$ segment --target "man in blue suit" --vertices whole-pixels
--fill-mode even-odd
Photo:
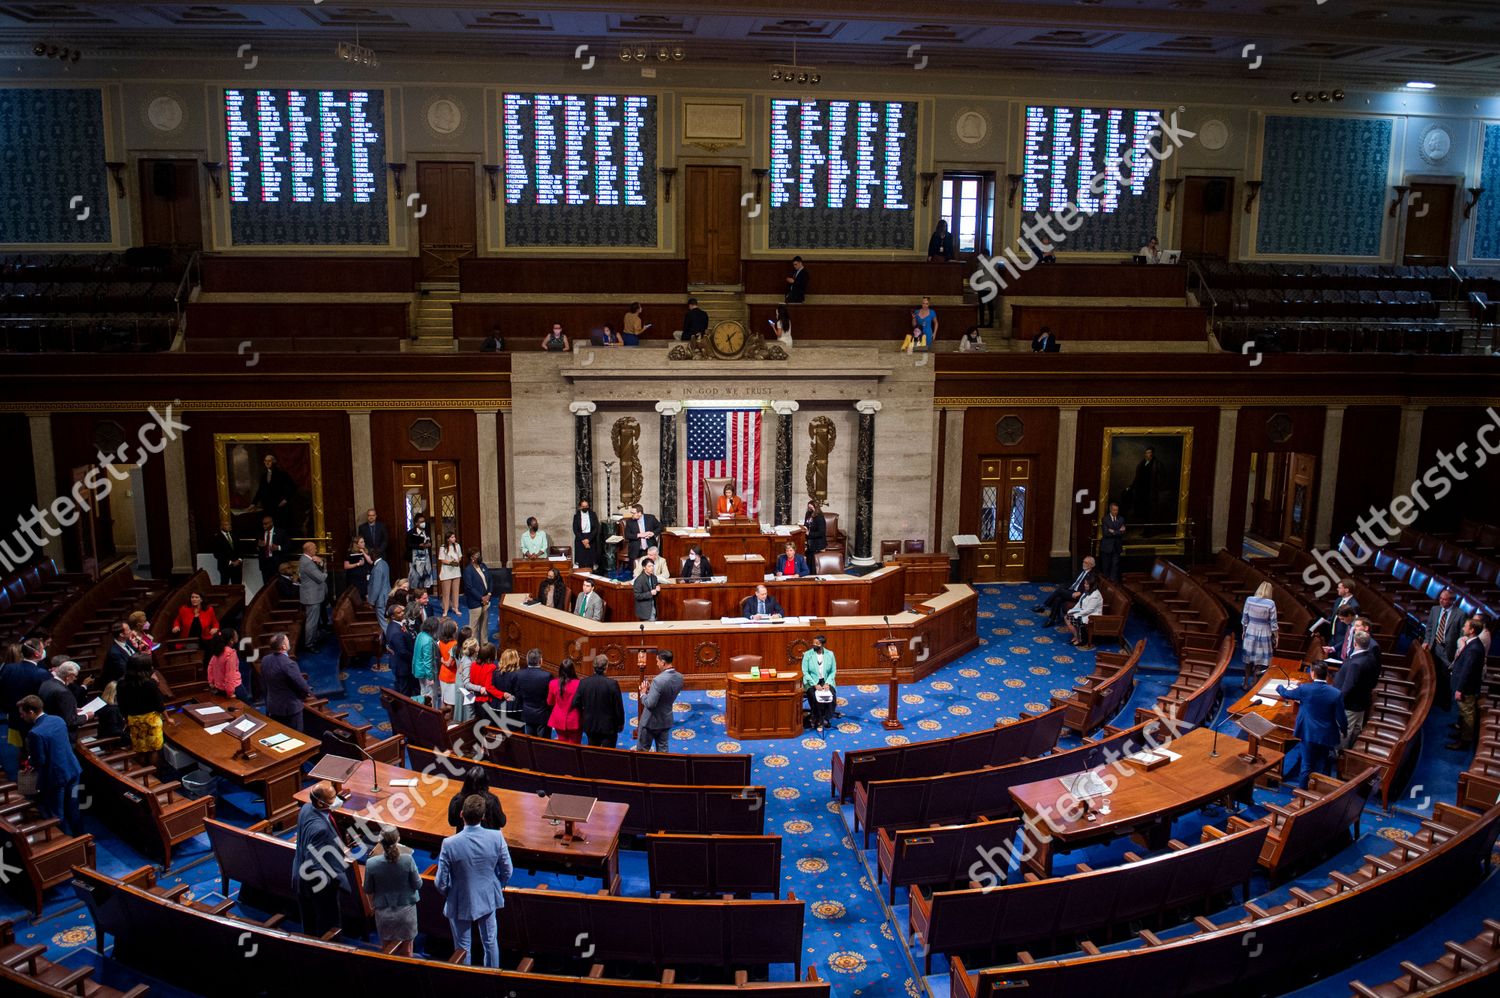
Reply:
[[[297,895],[303,932],[316,937],[322,935],[332,928],[341,928],[340,892],[352,892],[350,869],[352,861],[333,822],[332,811],[337,798],[332,783],[321,781],[312,788],[309,803],[303,805],[298,814],[294,860],[291,886]]]
[[[464,829],[444,840],[440,851],[436,882],[437,889],[445,897],[444,912],[449,921],[455,946],[470,949],[470,963],[475,963],[470,934],[477,929],[483,953],[483,967],[500,967],[496,912],[505,905],[503,889],[514,871],[503,832],[482,827],[486,803],[483,795],[475,794],[465,798],[462,809]]]
[[[387,608],[391,585],[390,567],[384,556],[385,552],[383,547],[377,547],[371,550],[371,555],[374,560],[371,567],[365,595],[368,603],[374,608],[377,623],[384,632],[388,622]]]
[[[1293,752],[1297,763],[1289,764],[1284,761],[1284,781],[1289,784],[1300,779],[1299,786],[1306,787],[1310,773],[1314,771],[1331,775],[1334,754],[1348,729],[1342,692],[1327,682],[1328,667],[1320,662],[1311,667],[1313,681],[1291,688],[1284,685],[1277,685],[1276,694],[1283,699],[1300,702],[1294,733],[1300,742]]]
[[[1459,715],[1458,731],[1453,740],[1444,745],[1447,749],[1468,751],[1472,749],[1477,734],[1478,706],[1486,657],[1483,644],[1479,637],[1483,627],[1478,618],[1470,618],[1463,624],[1463,643],[1453,660],[1452,673],[1452,688]]]
[[[303,730],[303,709],[305,700],[312,698],[313,693],[297,662],[289,656],[290,638],[284,633],[277,632],[270,639],[271,654],[261,661],[261,677],[266,693],[266,714],[272,719],[297,731]]]
[[[1381,661],[1374,649],[1375,645],[1369,632],[1356,629],[1352,631],[1352,653],[1344,660],[1332,684],[1343,694],[1347,731],[1340,748],[1347,748],[1357,737],[1365,722],[1381,672]]]
[[[551,709],[547,701],[552,676],[541,667],[542,657],[540,650],[533,648],[527,652],[525,667],[517,672],[515,695],[519,703],[518,711],[525,726],[525,734],[546,738],[551,738],[551,729],[548,724]]]
[[[37,771],[40,802],[45,813],[59,820],[62,828],[68,835],[79,835],[82,831],[77,794],[81,768],[72,746],[67,725],[61,717],[45,714],[40,696],[29,695],[20,700],[17,712],[29,728],[26,741],[30,762]]]
[[[389,608],[390,618],[385,628],[384,635],[395,691],[407,696],[414,696],[419,690],[413,674],[414,637],[405,625],[406,604],[396,603]]]

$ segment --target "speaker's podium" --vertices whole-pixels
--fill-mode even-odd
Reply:
[[[728,676],[727,695],[726,729],[730,737],[736,739],[760,739],[798,737],[802,732],[802,706],[804,695],[801,672],[782,671],[772,675],[763,669],[759,677],[746,673],[732,673]]]

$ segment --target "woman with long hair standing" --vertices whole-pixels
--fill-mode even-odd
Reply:
[[[582,744],[582,724],[580,711],[574,700],[579,683],[572,658],[564,658],[559,666],[557,678],[553,679],[549,687],[547,702],[553,708],[547,724],[556,731],[558,740],[575,744]]]
[[[393,953],[402,956],[412,956],[414,939],[417,932],[417,907],[421,886],[421,878],[410,850],[400,846],[398,829],[388,825],[382,827],[378,849],[373,851],[365,864],[364,887],[373,911],[378,937],[382,945],[396,943]]]
[[[1275,648],[1278,624],[1272,585],[1268,580],[1260,584],[1253,595],[1246,599],[1242,613],[1242,634],[1241,655],[1245,672],[1245,682],[1247,689],[1255,676],[1268,668]]]
[[[159,765],[163,740],[165,704],[161,690],[155,678],[152,660],[149,655],[139,654],[130,659],[125,677],[121,680],[117,692],[118,706],[125,719],[126,727],[132,750],[143,757],[152,765]]]
[[[445,617],[459,609],[459,588],[465,557],[455,532],[450,531],[445,534],[444,541],[438,552],[438,583],[441,599],[442,613]]]

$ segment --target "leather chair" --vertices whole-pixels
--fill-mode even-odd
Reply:
[[[712,607],[712,601],[705,599],[687,599],[682,602],[684,620],[706,620],[711,619]]]
[[[750,673],[752,669],[759,668],[763,665],[763,656],[750,654],[742,654],[729,657],[729,669],[730,673],[746,674]]]
[[[842,551],[836,552],[824,550],[817,553],[814,557],[814,563],[811,567],[814,574],[820,576],[841,574],[843,570],[843,556]]]
[[[859,601],[857,599],[837,598],[830,601],[830,606],[828,616],[833,617],[854,616],[860,613]]]
[[[913,553],[917,554],[924,553],[925,549],[925,541],[922,539],[907,539],[902,542],[902,549],[903,553]]]
[[[882,540],[880,543],[880,559],[882,562],[894,558],[900,551],[902,542],[895,540]]]
[[[839,513],[825,512],[824,515],[826,523],[826,542],[824,550],[837,552],[841,555],[845,554],[846,542],[844,534],[840,531],[838,523]]]
[[[722,495],[724,486],[735,483],[734,477],[713,477],[703,476],[701,480],[704,521],[705,523],[717,517],[716,506],[718,500]]]

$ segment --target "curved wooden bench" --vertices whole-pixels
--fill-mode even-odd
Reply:
[[[1124,576],[1122,584],[1134,603],[1155,619],[1158,625],[1172,642],[1175,653],[1181,658],[1186,649],[1203,650],[1216,647],[1229,624],[1228,614],[1218,600],[1181,568],[1158,557],[1148,573],[1134,573]]]
[[[1403,666],[1385,665],[1373,696],[1364,727],[1356,741],[1339,756],[1339,772],[1346,780],[1368,765],[1380,769],[1381,805],[1389,810],[1391,799],[1399,794],[1416,764],[1423,726],[1432,708],[1436,689],[1436,665],[1431,653],[1415,640],[1409,647]]]
[[[83,768],[83,780],[107,823],[113,817],[112,827],[125,837],[140,833],[150,839],[145,845],[157,845],[165,868],[170,868],[173,847],[203,831],[205,819],[213,816],[216,801],[211,797],[192,799],[179,796],[180,781],[161,781],[154,766],[138,764],[137,755],[120,739],[109,739],[78,746]]]
[[[1018,818],[986,820],[960,825],[942,825],[901,830],[879,828],[877,840],[878,851],[877,878],[889,883],[889,902],[894,905],[897,888],[919,885],[953,885],[974,880],[975,867],[983,865],[974,859],[975,855],[988,856],[1012,843],[1021,824]]]
[[[356,590],[352,587],[346,587],[335,602],[332,613],[332,625],[340,649],[339,671],[344,670],[350,662],[362,656],[376,662],[384,651],[384,635],[374,615],[373,609],[369,609],[356,599]]]
[[[1275,880],[1282,880],[1306,861],[1326,854],[1328,844],[1352,829],[1354,839],[1358,838],[1362,811],[1377,781],[1378,769],[1370,766],[1347,781],[1334,780],[1320,773],[1310,774],[1308,789],[1295,788],[1293,798],[1285,807],[1266,803],[1269,814],[1253,823],[1231,814],[1226,821],[1227,833],[1212,826],[1203,827],[1203,841],[1217,840],[1228,834],[1258,827],[1265,827],[1269,831],[1259,861]]]
[[[1124,705],[1134,690],[1136,671],[1146,643],[1143,637],[1136,644],[1129,655],[1111,652],[1097,652],[1094,672],[1075,685],[1071,694],[1067,698],[1051,697],[1052,706],[1065,708],[1063,725],[1082,736],[1090,733],[1110,720]]]
[[[0,862],[7,871],[23,872],[31,887],[30,907],[40,917],[46,890],[69,880],[73,865],[94,865],[95,845],[92,835],[69,836],[61,829],[59,819],[45,817],[32,800],[21,795],[15,782],[0,783]]]
[[[769,893],[780,899],[782,843],[780,835],[694,835],[655,833],[645,836],[651,896],[670,894],[709,894],[747,897],[757,893]]]
[[[41,944],[27,945],[16,942],[13,921],[0,922],[0,982],[6,985],[0,992],[12,994],[22,991],[59,998],[77,998],[83,994],[91,998],[138,998],[148,992],[148,986],[140,983],[126,992],[91,979],[95,968],[86,966],[70,969],[46,959],[47,946]]]
[[[1233,636],[1225,636],[1212,656],[1191,649],[1179,662],[1179,675],[1166,694],[1158,698],[1155,708],[1137,708],[1135,721],[1138,725],[1154,716],[1171,717],[1183,725],[1195,727],[1210,723],[1215,716],[1221,699],[1220,687],[1234,653],[1236,645]]]
[[[1402,960],[1403,976],[1374,987],[1367,986],[1356,980],[1350,981],[1351,998],[1396,998],[1459,993],[1481,988],[1483,980],[1500,976],[1500,920],[1485,918],[1481,932],[1466,942],[1447,941],[1441,956],[1420,966],[1409,960]]]

